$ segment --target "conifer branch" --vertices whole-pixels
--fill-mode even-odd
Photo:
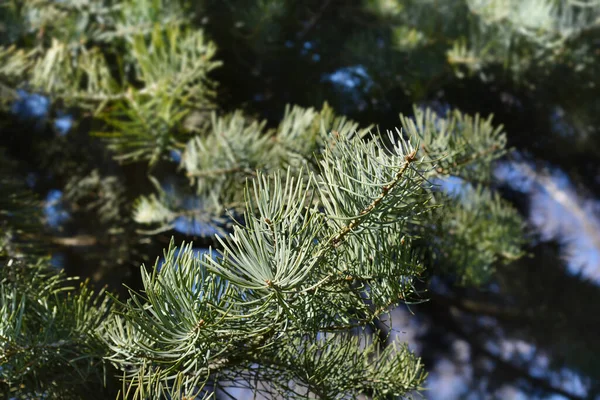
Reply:
[[[383,186],[381,193],[377,198],[359,213],[361,217],[373,211],[383,200],[390,190],[391,190],[400,182],[409,166],[415,159],[417,148],[405,157],[406,161],[404,164],[396,174],[394,180],[388,185]],[[331,245],[335,248],[341,243],[345,236],[358,227],[364,219],[357,218],[351,221],[348,225],[344,227],[332,238],[330,240]]]

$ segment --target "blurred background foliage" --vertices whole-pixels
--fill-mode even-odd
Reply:
[[[0,3],[0,131],[2,191],[18,193],[21,216],[4,214],[2,256],[36,251],[50,258],[50,265],[125,294],[122,283],[139,288],[139,264],[152,265],[173,234],[178,239],[193,239],[197,248],[215,244],[212,235],[227,232],[243,197],[234,182],[251,176],[257,168],[270,170],[295,164],[294,154],[309,154],[319,148],[320,125],[349,130],[375,126],[382,131],[400,126],[398,113],[411,117],[427,106],[443,116],[451,109],[494,116],[494,125],[503,125],[511,152],[492,165],[495,179],[486,183],[515,205],[530,226],[529,256],[498,266],[489,281],[463,280],[471,267],[487,261],[484,247],[476,257],[465,257],[457,242],[454,252],[432,257],[432,273],[425,283],[430,302],[393,311],[407,323],[392,332],[419,352],[431,371],[425,396],[432,399],[542,398],[592,399],[600,397],[600,309],[600,202],[600,100],[600,2],[592,0],[206,0],[191,1],[7,0]],[[445,195],[458,199],[473,189],[478,177],[468,174],[440,182]],[[36,225],[37,237],[19,237],[20,224]],[[476,231],[478,222],[459,212],[455,217]],[[444,226],[439,238],[451,241],[452,226]]]

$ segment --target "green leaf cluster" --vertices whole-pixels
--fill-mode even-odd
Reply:
[[[378,336],[391,308],[427,299],[420,283],[439,270],[456,275],[462,284],[485,283],[500,261],[518,258],[523,241],[522,222],[514,209],[490,189],[491,163],[506,153],[506,135],[487,118],[466,115],[457,110],[441,115],[415,107],[414,117],[401,115],[398,129],[381,134],[336,114],[327,104],[320,110],[289,105],[277,127],[241,111],[220,112],[211,73],[218,65],[215,45],[191,24],[190,4],[155,0],[99,1],[47,1],[7,2],[9,37],[0,49],[0,80],[7,106],[16,96],[16,89],[32,88],[52,97],[52,101],[78,109],[118,162],[143,169],[155,190],[137,194],[132,219],[157,233],[171,229],[180,217],[229,222],[216,239],[217,257],[196,254],[190,244],[177,248],[172,241],[162,260],[141,271],[142,288],[113,304],[84,285],[75,290],[64,276],[49,271],[47,259],[21,257],[35,237],[33,203],[12,180],[2,180],[1,213],[5,214],[0,293],[0,337],[2,341],[0,388],[10,395],[68,398],[119,376],[123,398],[208,398],[235,385],[280,398],[345,398],[407,396],[422,389],[426,375],[422,363],[404,344],[389,345]],[[118,179],[92,172],[67,185],[67,197],[87,211],[97,212],[102,224],[111,225],[123,220],[124,198]],[[411,15],[421,18],[399,28],[397,46],[405,49],[428,45],[433,29],[454,32],[447,24],[439,27],[423,21],[425,7],[420,2],[369,1],[372,12],[396,22]],[[278,33],[263,16],[279,17],[288,13],[287,1],[259,1],[242,11],[256,34],[251,38],[256,47]],[[159,167],[174,153],[180,154],[175,191],[168,189]],[[469,186],[460,197],[447,195],[440,187],[451,176]],[[465,10],[479,10],[481,2],[445,4],[448,15],[465,17]],[[516,19],[531,29],[549,29],[551,25]],[[110,192],[100,201],[85,195],[90,193]],[[366,36],[355,45],[369,47],[372,37]],[[63,385],[67,380],[79,383],[72,390]],[[482,22],[495,23],[480,9]],[[191,207],[184,197],[188,195],[195,199]]]

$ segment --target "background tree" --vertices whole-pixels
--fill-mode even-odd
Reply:
[[[531,395],[594,398],[595,359],[598,327],[591,299],[598,287],[581,276],[571,276],[552,247],[538,240],[531,252],[545,258],[523,258],[516,264],[495,269],[499,261],[518,257],[519,221],[509,207],[493,193],[499,191],[525,214],[529,211],[524,187],[504,184],[507,170],[543,187],[582,221],[587,211],[551,181],[552,175],[536,173],[537,166],[564,168],[580,194],[596,194],[596,99],[598,3],[591,1],[376,1],[311,1],[167,2],[134,0],[125,2],[4,2],[0,75],[3,98],[3,146],[15,161],[5,174],[18,176],[45,200],[46,228],[31,230],[26,240],[43,242],[68,274],[88,275],[119,290],[122,280],[140,289],[138,264],[151,264],[174,233],[178,240],[191,237],[203,247],[212,243],[222,250],[233,245],[211,239],[215,233],[224,237],[239,221],[246,230],[252,226],[248,215],[262,215],[260,195],[245,216],[244,182],[258,171],[268,174],[284,169],[305,184],[335,182],[336,164],[318,165],[339,139],[345,144],[351,131],[372,144],[389,137],[368,132],[369,123],[384,129],[403,126],[403,136],[419,143],[417,172],[424,181],[412,189],[440,207],[424,208],[399,226],[383,229],[391,238],[404,236],[425,268],[410,281],[432,302],[412,309],[430,328],[423,333],[423,356],[428,366],[454,353],[455,345],[467,343],[469,366],[480,384],[471,393],[500,393],[510,384]],[[126,361],[141,355],[135,331],[151,332],[158,322],[175,328],[181,320],[155,320],[144,314],[142,302],[175,301],[166,288],[181,290],[181,283],[164,265],[158,278],[146,278],[139,302],[121,306],[125,319],[112,319],[108,326],[113,362],[150,386],[165,377],[143,363]],[[355,218],[363,209],[344,193],[330,188],[312,198],[329,218],[346,209]],[[222,265],[204,259],[207,276],[215,272],[234,286],[247,287],[258,269],[245,273],[243,283],[230,274]],[[521,149],[493,172],[490,161],[504,155],[505,138],[495,126],[506,125],[508,144]],[[171,249],[164,262],[199,271],[188,250],[180,257]],[[395,332],[378,323],[368,325],[366,335],[376,332],[381,343]],[[447,111],[449,105],[470,113],[495,114],[495,123]],[[516,339],[530,345],[528,354],[501,350]],[[245,378],[241,375],[212,377],[208,387]],[[357,304],[345,304],[354,321],[366,318]],[[260,354],[260,360],[287,360],[282,352]],[[329,354],[327,336],[311,350]],[[580,387],[568,387],[560,379],[576,376]],[[540,353],[553,360],[540,374]],[[386,285],[404,273],[389,268]],[[233,343],[221,350],[248,356]],[[181,370],[181,363],[165,366],[165,373]],[[335,116],[333,109],[355,119],[359,124]],[[348,208],[330,202],[344,199],[355,206]],[[265,369],[263,378],[275,376],[283,372]],[[317,389],[311,382],[299,382],[301,388]],[[241,243],[231,257],[240,261]],[[381,238],[361,245],[381,246]],[[379,180],[370,183],[382,189],[388,185]],[[341,381],[324,385],[333,391]],[[398,112],[415,117],[398,120]],[[323,326],[313,326],[312,333],[323,332]],[[288,102],[306,107],[284,108]],[[268,190],[288,186],[276,182]],[[209,279],[206,287],[221,287]],[[420,109],[432,106],[438,114]],[[550,331],[560,340],[547,339]]]

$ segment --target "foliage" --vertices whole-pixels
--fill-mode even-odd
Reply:
[[[0,337],[2,341],[2,354],[0,358],[0,389],[3,397],[24,399],[35,397],[57,398],[75,398],[92,393],[95,398],[104,392],[103,375],[106,365],[103,359],[104,349],[95,332],[98,325],[109,313],[109,304],[102,293],[96,294],[84,283],[77,289],[66,285],[73,281],[49,267],[48,261],[32,264],[26,261],[10,259],[2,267],[2,280],[0,284],[1,312]]]
[[[108,316],[111,305],[101,291],[98,295],[85,283],[81,283],[77,289],[72,286],[74,279],[51,267],[48,257],[43,255],[44,246],[37,232],[41,227],[38,209],[33,195],[25,190],[19,181],[3,175],[2,193],[0,201],[4,222],[0,275],[0,338],[2,345],[0,356],[0,397],[24,399],[35,397],[58,398],[77,398],[86,393],[104,393],[102,374],[107,365],[103,360],[105,350],[96,333],[97,326]],[[1,167],[6,167],[10,162],[4,159]]]
[[[396,304],[418,300],[415,284],[424,272],[418,251],[410,245],[413,227],[426,225],[432,186],[426,179],[435,164],[419,155],[419,146],[390,132],[385,143],[378,140],[365,141],[353,131],[346,129],[332,135],[317,161],[321,164],[317,171],[288,168],[285,177],[276,172],[269,177],[259,172],[253,184],[246,187],[244,223],[235,227],[228,239],[220,240],[222,249],[217,259],[197,257],[189,245],[179,250],[171,246],[160,266],[158,262],[150,272],[142,271],[143,292],[131,292],[131,299],[119,307],[120,311],[104,322],[98,333],[109,349],[105,357],[125,373],[124,378],[131,386],[127,391],[133,398],[156,397],[170,393],[171,397],[190,397],[209,389],[204,386],[218,377],[219,381],[236,381],[247,377],[250,364],[253,378],[268,381],[275,375],[279,382],[296,382],[290,387],[277,387],[280,394],[293,397],[304,391],[327,397],[368,393],[401,395],[420,387],[424,377],[420,363],[403,347],[394,352],[390,346],[380,353],[376,341],[364,347],[360,344],[371,337],[363,331],[357,339],[344,339],[349,332],[369,326]],[[298,346],[305,349],[308,358],[289,362],[289,355],[297,352]],[[368,361],[381,366],[366,374],[362,366]],[[429,130],[419,134],[433,144],[435,134]],[[330,374],[321,362],[340,370],[339,375]],[[482,131],[480,126],[471,126],[467,133]],[[501,212],[510,212],[509,206],[497,204]],[[441,129],[442,138],[455,137]],[[496,129],[491,138],[503,138]],[[327,131],[322,131],[322,141],[328,138]],[[485,271],[492,265],[488,264],[479,264]],[[439,120],[441,128],[447,123]]]
[[[156,264],[150,273],[142,271],[144,289],[125,304],[122,316],[108,321],[104,335],[114,355],[109,357],[127,373],[137,397],[155,397],[175,389],[187,396],[197,395],[216,373],[226,381],[243,379],[251,363],[256,363],[251,375],[257,380],[269,382],[274,370],[280,372],[277,381],[294,382],[300,389],[282,389],[280,394],[293,397],[303,390],[325,397],[354,396],[364,391],[375,394],[390,393],[401,395],[420,386],[423,376],[419,364],[406,355],[406,348],[392,355],[388,347],[381,356],[385,366],[374,370],[372,379],[361,370],[348,370],[337,379],[318,364],[321,360],[328,365],[343,368],[339,360],[352,360],[355,369],[359,359],[370,359],[375,344],[363,349],[358,342],[339,339],[354,329],[363,328],[381,317],[394,304],[418,300],[415,284],[424,272],[418,252],[410,244],[412,227],[426,224],[431,193],[425,174],[432,164],[418,157],[419,147],[390,133],[388,146],[376,140],[366,142],[352,132],[337,132],[323,151],[319,172],[288,169],[286,175],[275,173],[270,178],[259,172],[252,184],[246,187],[244,223],[233,228],[233,233],[226,239],[220,239],[221,249],[219,258],[195,257],[190,245],[180,250],[170,247],[162,264]],[[309,337],[318,342],[311,349],[318,357],[306,357],[314,363],[308,374],[301,360],[281,365],[282,353],[294,353]],[[510,208],[497,202],[486,212],[510,213]],[[478,265],[485,272],[493,263],[493,259]],[[513,218],[512,227],[519,228],[519,218]],[[398,382],[386,380],[398,376]]]
[[[349,2],[339,1],[338,12],[358,27],[346,36],[317,20],[330,11],[328,1],[300,6],[282,0],[244,1],[232,8],[228,2],[139,0],[113,1],[54,1],[30,0],[3,3],[0,76],[3,113],[27,90],[42,93],[52,100],[51,109],[42,115],[46,124],[68,108],[84,136],[44,137],[36,152],[64,187],[65,203],[97,230],[101,263],[122,265],[150,259],[139,247],[186,220],[210,226],[218,256],[196,254],[191,244],[176,247],[172,238],[162,260],[140,270],[142,284],[113,305],[83,284],[78,290],[67,286],[69,279],[50,270],[41,250],[44,242],[34,198],[9,176],[21,166],[10,165],[0,173],[4,194],[0,199],[4,230],[0,250],[3,258],[0,386],[7,396],[65,398],[103,387],[114,392],[113,376],[120,378],[122,398],[211,398],[237,385],[274,398],[343,398],[405,396],[422,389],[426,375],[422,362],[406,345],[386,343],[390,309],[427,299],[423,284],[434,275],[451,276],[463,286],[489,283],[497,267],[521,257],[524,240],[522,217],[493,187],[492,162],[507,154],[507,135],[487,117],[415,106],[411,115],[400,114],[398,129],[382,133],[339,114],[326,102],[321,109],[286,105],[281,118],[253,114],[251,106],[233,111],[219,105],[228,91],[218,91],[217,79],[231,59],[257,58],[275,70],[278,54],[301,43],[307,49],[309,31],[330,32],[344,52],[343,65],[356,65],[353,83],[372,95],[397,89],[419,102],[441,82],[474,74],[487,83],[498,78],[499,69],[521,84],[536,85],[533,77],[553,65],[577,62],[577,69],[591,71],[595,66],[580,38],[597,28],[600,5],[590,2],[531,0],[518,2],[450,0],[432,10],[433,1],[365,0],[356,19]],[[267,91],[277,84],[261,81],[268,72],[256,68],[237,79]],[[295,24],[297,34],[289,47],[285,24]],[[443,190],[450,181],[464,188],[458,196]],[[9,148],[21,150],[18,138],[10,138]],[[219,54],[213,40],[226,39]],[[63,383],[75,379],[73,392]]]

